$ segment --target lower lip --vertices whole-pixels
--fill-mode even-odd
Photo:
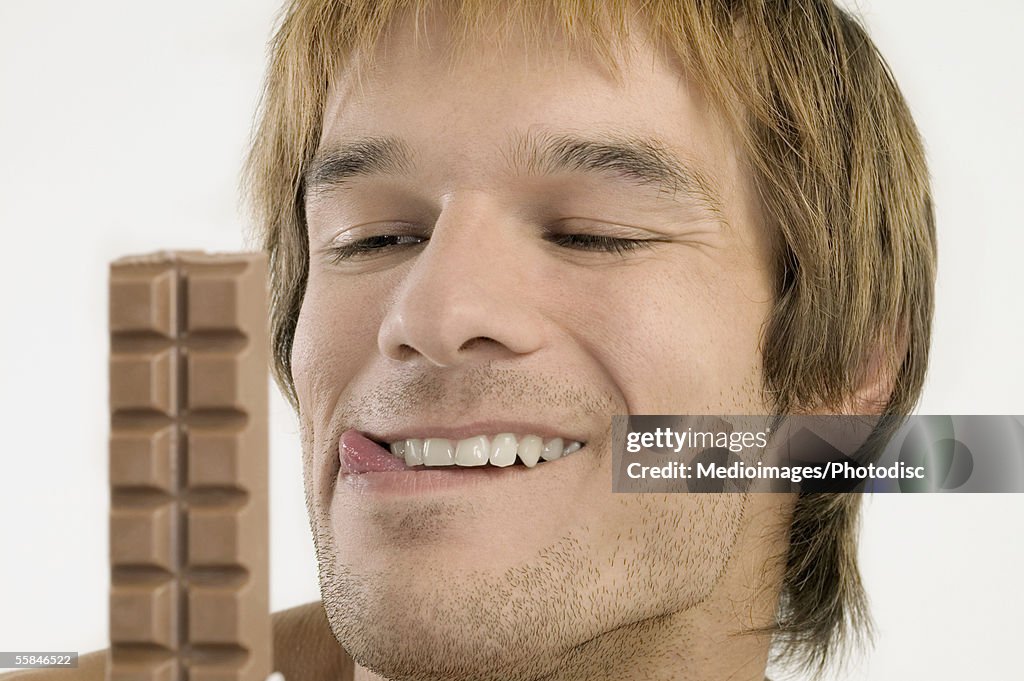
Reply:
[[[518,465],[506,467],[483,466],[475,467],[448,466],[425,469],[421,467],[411,468],[378,444],[370,440],[355,430],[347,430],[339,439],[339,455],[340,467],[338,481],[356,492],[407,495],[417,495],[459,488],[496,480],[513,480],[531,475],[536,469]],[[545,467],[557,465],[562,459],[544,463]]]

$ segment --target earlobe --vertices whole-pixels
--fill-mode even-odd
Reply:
[[[892,326],[887,326],[879,332],[878,336],[862,362],[855,379],[855,389],[844,405],[843,413],[862,415],[879,415],[885,412],[891,400],[895,390],[900,368],[905,359],[908,349],[908,332],[906,323],[901,321]],[[885,337],[885,330],[894,332],[892,337]]]

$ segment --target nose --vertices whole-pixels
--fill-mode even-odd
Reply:
[[[469,205],[452,202],[439,215],[429,241],[415,259],[398,286],[379,330],[378,345],[383,356],[402,361],[422,361],[438,367],[451,367],[530,354],[541,346],[543,321],[536,303],[538,282],[532,281],[526,237],[515,234],[496,212],[480,205]]]

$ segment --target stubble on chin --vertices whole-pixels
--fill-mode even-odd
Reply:
[[[672,593],[673,607],[683,609],[695,606],[712,591],[732,552],[744,515],[745,499],[740,495],[698,499],[685,511],[672,511],[675,500],[649,495],[634,501],[648,522],[636,531],[649,537],[646,545],[640,542],[638,554],[625,556],[625,572],[635,575],[635,582],[621,580],[610,586],[604,577],[611,566],[597,562],[587,527],[569,531],[564,537],[499,574],[461,574],[413,565],[383,565],[340,554],[335,531],[347,531],[332,510],[334,481],[315,479],[314,463],[336,455],[333,444],[341,432],[317,439],[307,419],[302,425],[307,504],[319,569],[321,594],[333,635],[358,663],[387,677],[418,681],[469,678],[479,681],[514,681],[552,677],[589,679],[604,667],[629,660],[632,632],[650,637],[667,614],[649,611],[659,593]],[[451,528],[453,508],[410,508],[408,512],[364,515],[357,542],[346,536],[345,546],[362,546],[372,552],[374,542],[387,541],[391,549],[436,548],[436,537]],[[353,412],[330,423],[349,423],[360,414]],[[445,397],[444,391],[419,391],[432,399]],[[607,404],[590,404],[604,413],[616,411]],[[688,542],[662,539],[690,535]],[[401,408],[390,401],[385,409]]]
[[[650,609],[660,593],[665,595],[667,611],[692,609],[712,592],[734,548],[735,537],[744,517],[744,496],[698,498],[699,507],[686,513],[667,513],[654,494],[641,500],[647,507],[651,542],[640,546],[640,555],[623,557],[632,579],[607,583],[605,578],[610,566],[596,561],[593,548],[571,534],[500,574],[468,574],[421,569],[409,564],[382,567],[374,572],[353,569],[351,559],[339,554],[328,514],[320,514],[317,523],[317,553],[323,602],[335,637],[358,663],[387,677],[423,681],[462,679],[509,681],[550,678],[588,679],[601,677],[604,671],[628,663],[638,667],[644,664],[635,635],[649,642],[671,630],[671,612]],[[663,541],[659,538],[693,533],[690,544]],[[677,577],[668,577],[658,570],[677,571]]]

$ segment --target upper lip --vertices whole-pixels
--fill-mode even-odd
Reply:
[[[389,444],[398,441],[410,439],[442,438],[452,440],[459,440],[480,435],[492,436],[501,433],[511,433],[521,435],[535,435],[544,439],[561,438],[567,441],[586,442],[586,438],[564,426],[555,426],[535,422],[517,421],[495,421],[474,422],[462,425],[441,425],[433,424],[409,425],[387,430],[363,430],[364,435],[370,439]]]

